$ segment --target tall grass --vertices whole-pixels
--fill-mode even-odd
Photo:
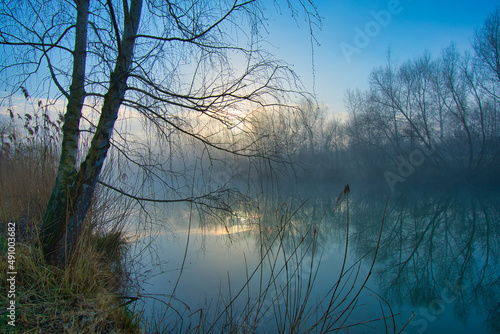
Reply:
[[[0,239],[2,250],[5,246],[6,223],[16,222],[16,313],[16,327],[8,326],[4,320],[0,325],[0,332],[27,333],[139,333],[136,316],[120,306],[123,301],[120,297],[124,274],[122,259],[126,246],[122,231],[122,221],[127,212],[125,204],[103,190],[98,191],[84,225],[83,233],[68,264],[62,268],[45,263],[39,242],[38,233],[54,183],[58,159],[61,119],[53,121],[40,102],[36,114],[16,115],[11,111],[11,120],[0,125]],[[2,251],[0,261],[0,279],[2,291],[6,291],[7,258],[7,254]],[[10,302],[6,293],[1,293],[0,300],[3,306]],[[0,316],[6,319],[5,307],[1,309]]]
[[[12,220],[19,220],[25,230],[21,232],[27,232],[33,229],[29,224],[35,220],[39,220],[43,215],[50,196],[56,173],[58,152],[58,145],[61,121],[52,121],[46,109],[44,113],[32,115],[28,113],[23,116],[11,113],[11,119],[0,126],[0,189],[0,213],[3,221]]]

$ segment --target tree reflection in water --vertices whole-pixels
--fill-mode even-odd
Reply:
[[[487,320],[488,326],[492,331],[498,331],[500,304],[499,286],[500,272],[499,262],[500,240],[500,215],[499,196],[495,194],[482,195],[475,193],[432,195],[426,194],[403,196],[393,201],[386,217],[386,223],[377,261],[378,280],[381,291],[392,303],[403,304],[408,303],[415,307],[425,308],[430,315],[426,320],[431,321],[444,312],[444,308],[453,307],[455,317],[464,322],[468,320],[468,316],[476,312],[488,314]],[[353,223],[359,222],[355,238],[358,251],[374,244],[373,229],[378,223],[372,212],[380,211],[381,201],[363,201],[363,205],[352,205]],[[420,326],[426,326],[422,320]]]
[[[474,329],[499,332],[500,314],[500,260],[500,194],[471,192],[425,192],[385,196],[378,194],[358,194],[354,191],[338,200],[338,190],[321,192],[316,188],[314,192],[303,191],[266,197],[262,196],[245,203],[232,215],[220,215],[215,219],[204,218],[199,221],[200,227],[191,232],[201,234],[201,243],[189,246],[196,252],[205,248],[204,244],[213,252],[222,243],[234,259],[246,248],[245,262],[259,263],[265,253],[274,255],[277,262],[270,262],[270,267],[281,268],[281,259],[286,254],[292,257],[285,261],[284,269],[261,269],[272,278],[272,287],[278,291],[277,296],[287,296],[295,286],[305,285],[313,307],[307,311],[311,318],[316,310],[321,313],[328,309],[328,301],[321,301],[321,297],[327,295],[338,277],[334,273],[341,270],[344,250],[348,250],[347,267],[359,263],[360,283],[369,275],[368,286],[375,294],[388,302],[397,316],[391,328],[402,329],[413,314],[412,320],[404,330],[410,333],[429,333],[452,329],[464,332]],[[374,315],[382,310],[378,303],[370,305],[364,300],[352,307],[352,323],[361,323],[371,311]],[[257,289],[258,305],[279,299]],[[309,289],[306,281],[313,265],[319,267],[313,288]],[[291,282],[286,273],[295,276],[299,283],[288,286],[284,290],[273,283]],[[369,276],[371,262],[377,248],[382,222],[383,228],[373,273]],[[238,268],[232,269],[231,282],[237,282]],[[186,230],[179,216],[177,230]],[[280,224],[280,217],[289,217],[285,226]],[[164,258],[173,258],[171,251]],[[214,269],[220,260],[215,258]],[[195,277],[195,268],[189,267]],[[278,240],[279,248],[272,245]],[[219,245],[214,249],[213,242]]]
[[[376,276],[372,278],[379,294],[385,298],[394,306],[405,306],[415,311],[415,317],[406,329],[422,332],[446,311],[452,310],[456,320],[466,323],[473,314],[487,314],[486,325],[492,333],[500,331],[500,266],[499,262],[500,244],[500,193],[457,192],[443,192],[403,194],[390,198],[385,217],[383,233],[375,267]],[[305,232],[312,230],[317,231],[317,251],[324,255],[332,245],[340,245],[346,238],[346,205],[339,208],[336,196],[332,194],[313,195],[306,200],[303,192],[301,196],[291,195],[281,199],[282,203],[287,203],[289,207],[299,207],[283,243],[293,249],[296,236],[313,236]],[[349,202],[350,238],[349,250],[353,259],[365,256],[375,249],[387,199],[381,195],[352,197]],[[259,210],[253,211],[254,217],[259,216],[260,234],[257,230],[249,231],[263,243],[274,238],[275,210],[278,204],[259,200]]]

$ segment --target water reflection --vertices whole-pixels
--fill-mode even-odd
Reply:
[[[495,195],[484,195],[469,193],[434,195],[425,194],[401,197],[393,201],[390,209],[386,215],[384,232],[377,262],[377,279],[380,290],[391,302],[400,305],[409,305],[414,309],[421,310],[411,325],[418,329],[426,329],[447,310],[452,309],[456,319],[465,323],[476,314],[484,314],[489,328],[493,331],[498,331],[500,300],[499,289],[500,269],[499,265],[500,215],[499,197]],[[374,244],[372,226],[377,225],[372,213],[381,210],[382,203],[378,201],[364,201],[364,205],[352,205],[353,220],[361,225],[355,237],[358,250]]]
[[[352,263],[361,258],[372,258],[378,245],[377,258],[368,284],[372,290],[387,301],[398,315],[396,327],[400,329],[412,318],[404,331],[408,333],[446,332],[465,333],[476,330],[499,333],[500,311],[500,195],[495,193],[461,192],[440,192],[399,195],[388,198],[381,195],[357,195],[356,191],[339,199],[338,192],[329,190],[324,192],[302,192],[254,199],[253,203],[245,203],[232,215],[213,217],[202,217],[191,230],[192,237],[190,247],[196,251],[187,259],[192,265],[187,281],[193,281],[199,275],[209,276],[215,281],[203,283],[215,287],[231,275],[232,283],[239,276],[244,282],[250,266],[258,264],[265,250],[271,248],[278,237],[284,254],[292,254],[300,245],[309,246],[301,249],[301,258],[312,257],[323,259],[316,278],[314,293],[318,299],[332,288],[332,280],[343,265],[344,249],[348,245],[348,261]],[[367,314],[367,309],[355,307],[353,313],[354,323]],[[176,218],[177,225],[175,229],[179,235],[187,232],[185,220]],[[198,296],[203,290],[198,285],[194,288],[185,282],[183,290]],[[221,259],[239,259],[220,270]],[[370,261],[359,268],[364,276],[370,272]],[[166,257],[175,254],[175,250],[168,250]],[[369,312],[381,307],[370,305]],[[287,217],[286,229],[282,223],[283,217]],[[204,259],[196,262],[196,256],[200,256]],[[163,292],[169,293],[167,284]],[[210,252],[216,255],[210,260]],[[178,295],[182,299],[182,289]]]
[[[339,245],[347,238],[346,226],[349,219],[350,250],[352,258],[360,258],[376,249],[380,229],[383,219],[384,225],[375,268],[376,275],[372,280],[372,284],[376,284],[376,291],[394,306],[415,313],[413,319],[406,328],[407,332],[432,332],[445,322],[463,323],[472,322],[475,328],[487,328],[492,332],[500,332],[500,194],[465,191],[403,194],[389,198],[386,210],[386,197],[375,195],[351,196],[348,203],[344,200],[339,206],[337,194],[329,192],[307,196],[288,195],[281,198],[284,204],[276,212],[276,202],[260,200],[258,214],[252,214],[258,219],[245,237],[258,238],[259,243],[274,238],[276,219],[282,210],[297,208],[293,215],[292,223],[286,235],[285,245],[290,251],[296,246],[298,237],[312,238],[311,230],[317,233],[317,250],[326,253],[332,245]],[[350,212],[347,216],[347,203]]]

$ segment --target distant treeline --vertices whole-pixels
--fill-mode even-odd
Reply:
[[[304,162],[307,178],[340,182],[367,181],[371,183],[385,183],[392,191],[400,186],[424,183],[449,183],[494,184],[499,182],[500,165],[500,14],[496,10],[475,34],[471,52],[460,53],[453,44],[444,50],[440,56],[432,57],[427,51],[417,58],[401,63],[394,62],[389,55],[386,65],[373,70],[369,80],[369,88],[364,91],[358,90],[346,92],[346,108],[349,116],[326,120],[325,110],[315,108],[310,104],[305,104],[295,120],[290,120],[288,130],[279,132],[282,146],[294,148],[289,151],[294,161]]]

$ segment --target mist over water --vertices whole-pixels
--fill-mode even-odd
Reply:
[[[212,149],[201,143],[190,146],[191,151],[167,155],[171,168],[162,170],[168,176],[151,185],[149,193],[188,199],[188,206],[161,206],[156,212],[167,227],[153,242],[154,256],[143,263],[149,271],[158,273],[142,285],[144,292],[158,296],[145,306],[154,319],[169,317],[172,328],[179,332],[198,323],[192,317],[204,315],[217,331],[226,332],[231,325],[263,332],[323,332],[336,329],[357,332],[403,331],[407,333],[460,333],[500,331],[500,260],[500,101],[498,97],[499,69],[491,66],[488,49],[492,31],[487,24],[475,35],[474,54],[460,53],[453,44],[436,57],[427,53],[398,64],[389,57],[386,65],[373,69],[367,91],[348,91],[346,95],[347,116],[330,115],[326,107],[305,100],[285,112],[257,111],[247,117],[252,126],[236,140],[225,131],[211,133],[210,138],[228,145],[239,154],[231,154],[223,149]],[[155,314],[159,303],[178,307],[163,314]],[[337,316],[323,317],[324,312]]]
[[[144,309],[154,322],[166,322],[174,332],[184,332],[199,325],[201,320],[215,331],[226,331],[232,326],[251,328],[250,316],[257,320],[254,332],[288,331],[293,326],[290,314],[306,314],[301,329],[322,332],[326,328],[378,333],[389,328],[408,333],[469,332],[497,332],[500,315],[499,295],[500,163],[499,119],[495,113],[499,105],[496,97],[484,94],[480,105],[474,105],[470,95],[466,99],[470,109],[460,118],[456,107],[437,108],[453,94],[435,81],[437,97],[421,86],[404,81],[409,71],[420,80],[430,80],[423,71],[407,64],[398,68],[388,67],[374,71],[373,78],[380,79],[370,92],[348,93],[349,118],[342,121],[328,116],[327,110],[305,103],[293,113],[287,115],[256,113],[251,133],[233,143],[227,133],[217,132],[210,138],[230,146],[246,148],[249,140],[255,146],[250,155],[239,155],[213,148],[180,135],[180,146],[174,150],[171,142],[160,142],[148,154],[159,157],[156,165],[122,167],[116,177],[126,174],[141,181],[130,182],[130,193],[138,183],[142,185],[140,197],[171,200],[171,203],[143,203],[133,218],[132,229],[141,238],[132,253],[143,267],[140,291],[144,297]],[[429,94],[423,101],[411,100],[403,109],[387,108],[388,103],[408,95],[419,97],[421,93]],[[398,94],[387,96],[383,78],[399,76]],[[446,65],[423,57],[420,61],[431,69]],[[320,316],[332,308],[340,318],[326,320]],[[328,304],[335,300],[335,309]]]
[[[283,249],[290,254],[298,247],[306,260],[318,267],[311,300],[317,301],[329,291],[340,273],[347,243],[347,262],[352,265],[361,259],[360,278],[367,275],[380,237],[376,260],[365,291],[359,296],[362,301],[350,315],[349,322],[353,324],[380,317],[382,307],[377,298],[385,300],[394,312],[396,328],[400,329],[412,318],[405,328],[405,333],[432,333],[451,330],[456,333],[483,332],[498,332],[500,289],[499,283],[500,225],[500,193],[494,190],[485,190],[465,186],[445,187],[392,192],[383,187],[377,188],[373,185],[351,184],[348,196],[343,195],[344,185],[327,182],[304,183],[299,181],[285,185],[271,193],[261,192],[236,208],[234,215],[214,217],[193,211],[188,207],[170,208],[169,213],[172,218],[171,232],[160,235],[154,242],[158,246],[157,261],[161,266],[148,263],[147,267],[158,273],[143,286],[145,292],[162,295],[170,295],[179,274],[189,235],[189,240],[184,267],[175,295],[178,307],[183,310],[184,326],[189,323],[188,315],[203,307],[208,314],[217,314],[217,303],[223,300],[226,304],[245,283],[253,269],[258,267],[263,249],[270,245],[279,228],[280,217],[291,216],[291,222],[281,240]],[[352,328],[360,331],[376,333],[385,330],[382,322]],[[263,317],[258,333],[270,330],[275,326],[274,314]],[[258,279],[247,286],[251,301],[260,298]],[[161,309],[158,301],[150,301],[146,307],[152,314]],[[246,304],[245,299],[233,305],[242,313]],[[275,272],[277,285],[287,281]],[[263,276],[269,275],[270,267],[263,268]],[[312,271],[302,268],[302,275]],[[314,240],[314,251],[310,246]]]

